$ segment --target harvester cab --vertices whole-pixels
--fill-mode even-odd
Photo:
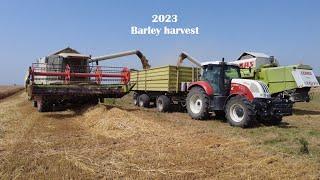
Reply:
[[[239,64],[224,62],[224,58],[222,61],[210,61],[201,63],[194,58],[185,53],[182,53],[179,58],[177,66],[180,66],[184,59],[187,59],[202,69],[201,77],[200,81],[193,82],[187,87],[188,91],[186,103],[188,112],[193,119],[206,119],[212,111],[217,115],[225,114],[228,121],[231,125],[243,127],[249,126],[256,120],[265,121],[269,123],[279,123],[282,119],[283,116],[292,115],[292,103],[290,100],[277,98],[271,98],[269,90],[266,84],[261,81],[246,79],[241,79]]]

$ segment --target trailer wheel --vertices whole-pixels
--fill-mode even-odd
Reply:
[[[204,90],[200,87],[193,87],[189,92],[187,96],[187,110],[189,115],[194,119],[201,120],[205,119],[209,117],[209,101],[210,103],[209,97]]]
[[[150,104],[150,98],[147,94],[143,94],[138,97],[139,105],[141,107],[148,107]]]
[[[133,104],[136,106],[140,105],[139,104],[139,99],[138,101],[139,97],[139,94],[135,92],[134,91],[133,98]]]
[[[169,110],[170,106],[171,102],[170,104],[170,99],[166,96],[164,95],[162,95],[158,97],[156,101],[156,106],[159,112],[167,112]]]
[[[249,127],[254,122],[255,118],[255,113],[254,109],[252,105],[245,97],[240,96],[236,96],[231,98],[230,99],[226,105],[226,117],[228,121],[231,126],[235,126],[242,127],[242,128]]]

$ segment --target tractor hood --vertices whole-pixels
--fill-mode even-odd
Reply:
[[[261,81],[245,79],[232,79],[231,83],[233,84],[237,84],[245,86],[252,94],[254,98],[270,98],[271,96],[268,86],[263,82]]]

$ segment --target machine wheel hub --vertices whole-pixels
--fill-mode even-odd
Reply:
[[[241,105],[237,104],[235,104],[231,106],[230,111],[231,114],[230,115],[232,119],[236,122],[241,122],[244,118],[244,109]]]
[[[200,112],[202,108],[203,104],[201,97],[198,95],[193,95],[190,99],[190,108],[193,113],[196,113],[194,114],[200,113]]]

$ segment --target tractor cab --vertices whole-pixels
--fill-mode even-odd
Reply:
[[[241,78],[239,66],[234,64],[228,63],[223,62],[225,61],[209,61],[211,62],[207,62],[201,63],[202,67],[202,71],[201,80],[208,82],[214,90],[214,95],[226,96],[228,95],[231,87],[231,80],[234,79]]]

